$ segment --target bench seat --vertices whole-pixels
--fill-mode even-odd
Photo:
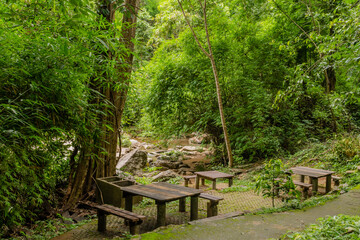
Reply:
[[[105,204],[98,204],[86,202],[85,204],[93,208],[97,209],[98,225],[98,231],[102,232],[106,231],[106,215],[111,214],[118,217],[125,219],[130,228],[130,232],[133,236],[134,235],[139,233],[139,226],[143,221],[146,217],[142,215],[137,214],[111,205]]]
[[[196,175],[186,175],[188,176],[183,176],[183,177],[185,181],[185,182],[184,186],[187,187],[188,187],[188,184],[191,179],[195,179],[196,177]]]
[[[210,201],[207,204],[207,217],[211,217],[219,215],[218,214],[218,205],[219,201],[223,200],[223,198],[221,197],[216,196],[208,194],[202,193],[201,193],[199,197]]]

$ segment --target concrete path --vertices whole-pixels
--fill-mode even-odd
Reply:
[[[235,240],[243,239],[248,240],[278,238],[289,231],[299,231],[311,224],[316,223],[316,220],[321,217],[332,216],[340,214],[353,215],[360,215],[360,189],[356,189],[340,196],[335,200],[328,202],[324,205],[300,211],[293,211],[281,213],[258,215],[246,215],[230,219],[226,219],[209,222],[198,223],[194,225],[170,226],[157,232],[147,233],[140,236],[141,240],[151,239],[162,240],[160,239],[203,240]]]

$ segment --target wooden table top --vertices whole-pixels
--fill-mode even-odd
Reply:
[[[202,190],[191,188],[185,187],[164,182],[158,182],[160,183],[155,183],[147,185],[133,185],[125,187],[120,187],[126,196],[126,193],[147,197],[153,199],[157,201],[162,201],[166,202],[175,200],[186,197],[199,195],[202,191]]]
[[[295,174],[301,175],[308,176],[316,178],[324,177],[332,174],[336,172],[332,171],[324,170],[320,169],[316,169],[307,167],[296,167],[288,169],[290,170]]]
[[[195,174],[200,176],[201,177],[205,177],[213,179],[222,178],[230,178],[234,177],[234,176],[230,174],[224,173],[217,171],[202,171],[198,172],[195,172]]]

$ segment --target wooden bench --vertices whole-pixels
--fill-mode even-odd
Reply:
[[[224,200],[222,199],[224,198],[216,196],[203,193],[201,193],[199,197],[210,201],[207,204],[207,217],[211,217],[219,215],[218,214],[218,204],[220,200]]]
[[[295,181],[293,180],[294,185],[299,186],[302,188],[302,195],[305,200],[308,196],[308,191],[312,185],[313,184],[306,183],[299,181]],[[279,181],[283,181],[285,184],[286,180],[284,179],[277,178],[274,180]],[[278,189],[276,189],[276,193],[278,196]],[[279,187],[278,185],[277,187]]]
[[[306,183],[299,181],[293,181],[294,184],[301,187],[302,189],[302,195],[305,200],[308,196],[308,191],[310,188],[311,186],[312,188],[312,184]]]
[[[334,181],[334,186],[338,188],[340,184],[340,180],[343,178],[336,176],[332,176],[332,180]]]
[[[195,179],[196,177],[196,175],[191,175],[189,176],[185,176],[183,177],[185,181],[185,182],[184,186],[187,187],[188,187],[189,182],[191,179]]]
[[[106,215],[111,214],[122,218],[126,220],[126,225],[129,225],[131,235],[139,234],[139,226],[143,221],[146,217],[126,210],[115,207],[111,205],[105,204],[100,205],[100,204],[85,202],[81,202],[93,208],[97,209],[98,225],[98,231],[103,232],[107,231],[106,230]]]

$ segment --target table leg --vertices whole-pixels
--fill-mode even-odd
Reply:
[[[133,212],[132,211],[133,199],[133,195],[129,194],[125,196],[125,210]]]
[[[312,186],[313,190],[312,188],[313,195],[317,195],[316,194],[318,191],[318,178],[311,178]]]
[[[205,184],[205,178],[202,178],[201,181],[203,187]]]
[[[107,231],[106,230],[106,216],[105,212],[99,209],[97,210],[98,224],[98,231],[103,232]]]
[[[179,212],[185,212],[186,210],[186,198],[183,198],[179,199]]]
[[[229,187],[231,187],[233,183],[233,178],[231,178],[233,177],[229,178]]]
[[[326,176],[326,193],[330,192],[331,190],[331,175],[327,175],[329,176]]]
[[[196,181],[195,188],[198,189],[199,189],[199,186],[200,178],[197,174],[196,176]]]
[[[215,191],[216,189],[216,179],[214,179],[212,185],[212,187]]]
[[[190,217],[190,221],[195,220],[199,219],[198,218],[198,196],[191,196],[191,204]]]
[[[166,202],[156,202],[157,206],[157,221],[156,225],[157,227],[161,226],[165,226],[166,222]]]

